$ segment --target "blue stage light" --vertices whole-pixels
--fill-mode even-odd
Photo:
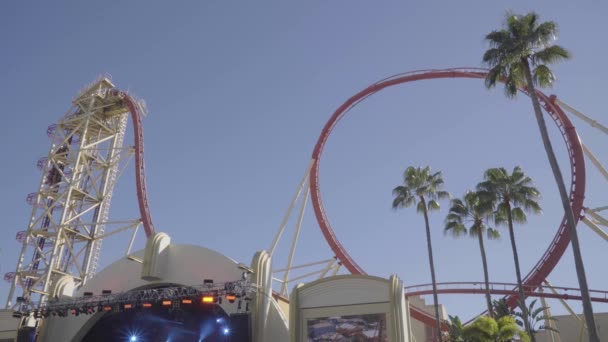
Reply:
[[[134,342],[138,341],[138,337],[135,335],[131,335],[129,339],[130,342]]]
[[[217,318],[216,321],[216,323],[222,323],[223,322],[223,318]]]
[[[224,335],[228,335],[230,333],[230,329],[226,327],[224,328],[223,329],[223,333]]]

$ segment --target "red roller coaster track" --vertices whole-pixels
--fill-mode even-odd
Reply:
[[[540,285],[542,286],[524,286],[524,291],[527,296],[571,300],[582,300],[580,289],[576,288],[553,286],[549,287]],[[443,282],[436,284],[438,294],[485,294],[485,282]],[[491,282],[489,289],[492,294],[508,296],[516,296],[518,293],[516,289],[517,284],[511,283]],[[420,285],[408,286],[405,289],[407,297],[432,294],[432,284],[424,284]],[[608,303],[608,291],[590,290],[590,295],[591,301],[604,303]]]
[[[314,163],[310,176],[311,198],[316,217],[322,232],[330,247],[337,257],[352,274],[365,274],[364,270],[356,263],[339,241],[329,222],[321,200],[319,178],[319,171],[320,159],[326,142],[335,126],[346,114],[351,109],[366,98],[387,87],[404,83],[424,80],[450,78],[461,78],[484,79],[487,73],[487,69],[471,68],[456,68],[452,69],[414,71],[389,77],[371,85],[350,98],[335,111],[324,127],[313,151],[312,156]],[[570,193],[573,210],[577,223],[581,215],[585,189],[585,168],[583,151],[574,126],[561,108],[551,99],[542,92],[536,91],[542,106],[557,125],[565,141],[569,157],[572,175]],[[569,244],[570,240],[564,216],[554,238],[544,254],[524,280],[525,286],[530,289],[535,289],[541,284],[557,264]],[[435,324],[434,318],[420,309],[412,307],[411,311],[412,317],[427,324]],[[516,298],[512,292],[505,292],[508,296],[508,302],[511,306],[515,306]],[[520,89],[520,91],[527,94],[527,89]]]
[[[142,119],[142,115],[139,104],[132,97],[125,93],[118,90],[116,90],[122,94],[131,114],[134,129],[135,151],[136,187],[138,202],[142,223],[147,237],[152,237],[155,233],[155,229],[153,224],[148,202],[148,198],[146,186],[146,181],[144,155],[144,141]]]

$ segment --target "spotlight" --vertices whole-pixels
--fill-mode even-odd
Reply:
[[[227,293],[226,298],[230,303],[234,303],[236,299],[236,295],[234,294],[228,294]]]
[[[138,337],[135,335],[131,335],[129,339],[130,342],[134,342],[138,341]]]
[[[152,307],[152,303],[144,302],[142,305],[143,308],[150,308]]]
[[[217,323],[219,324],[223,322],[223,318],[219,317],[221,318],[217,318],[216,320],[216,324]]]
[[[212,284],[214,283],[213,279],[204,279],[204,283],[205,285]]]
[[[109,295],[113,292],[111,290],[102,290],[102,295]]]
[[[206,304],[210,304],[215,302],[215,300],[214,296],[210,295],[204,295],[202,298],[202,303]]]
[[[191,304],[193,303],[192,299],[182,299],[181,303],[184,304]]]
[[[224,327],[222,331],[224,335],[228,335],[230,333],[230,329],[228,327]]]
[[[161,302],[162,306],[170,306],[172,305],[172,301],[170,300],[164,300]]]
[[[131,309],[133,308],[133,304],[124,304],[124,309],[127,310]]]
[[[83,296],[86,297],[92,297],[93,295],[93,293],[91,292],[84,292]]]
[[[105,312],[109,312],[112,311],[112,306],[107,305],[103,307],[103,311]]]

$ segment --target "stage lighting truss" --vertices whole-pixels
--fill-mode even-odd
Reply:
[[[88,292],[81,297],[53,300],[42,303],[39,309],[31,311],[19,312],[14,313],[24,316],[32,315],[36,318],[52,316],[65,317],[69,315],[91,314],[99,312],[126,311],[136,309],[146,309],[155,306],[170,309],[175,309],[181,306],[197,303],[204,305],[222,304],[222,298],[226,298],[227,302],[233,303],[237,300],[240,309],[242,300],[247,302],[245,308],[249,307],[248,303],[256,289],[255,285],[248,280],[241,280],[232,282],[218,283],[206,282],[202,285],[190,286],[178,286],[146,289],[113,294],[109,291],[104,291],[99,296]],[[212,301],[206,301],[202,299],[212,297]]]

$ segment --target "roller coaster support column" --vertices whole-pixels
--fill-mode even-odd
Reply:
[[[301,226],[307,203],[310,190],[308,181],[306,181],[305,188],[305,192],[304,197],[301,203],[301,207],[299,213],[296,229],[292,242],[288,259],[288,263],[285,271],[282,285],[281,294],[287,297],[289,292],[287,290],[289,273],[293,263],[294,254],[301,230]]]
[[[582,342],[583,340],[584,333],[586,329],[586,325],[585,320],[575,313],[571,306],[564,300],[564,299],[560,298],[559,299],[562,304],[574,319],[580,323],[579,340],[577,341]],[[545,285],[555,294],[558,295],[558,293],[552,286],[549,282],[548,280],[544,280]]]
[[[553,329],[555,330],[546,330],[548,333],[551,342],[561,342],[560,334],[557,328],[555,321],[554,321],[550,319],[549,320],[545,320],[545,324],[549,326],[549,328]],[[545,298],[544,297],[540,297],[542,307],[544,308],[544,316],[548,318],[552,317],[550,310],[550,309]],[[542,287],[539,287],[538,292],[543,293],[544,291]]]
[[[299,184],[297,191],[293,198],[281,223],[278,231],[273,241],[268,253],[272,256],[283,233],[288,220],[297,200],[298,200],[305,185],[309,179],[310,170],[315,162],[313,158],[309,164],[303,177]],[[308,190],[308,184],[307,187]]]

